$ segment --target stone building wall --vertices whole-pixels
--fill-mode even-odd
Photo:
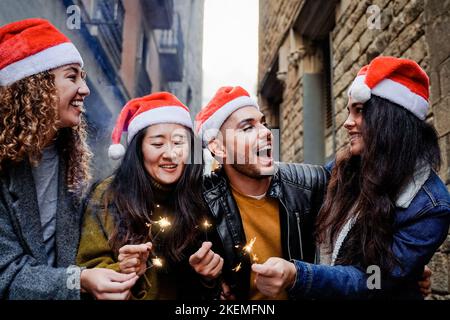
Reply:
[[[270,15],[260,14],[259,37],[259,79],[263,78],[265,74],[269,71],[277,57],[277,52],[282,45],[287,33],[298,13],[303,3],[303,0],[281,0],[277,1],[265,0],[260,0],[260,12],[270,12]],[[270,124],[280,129],[280,139],[284,142],[280,144],[280,156],[283,161],[302,161],[301,149],[302,145],[302,131],[301,106],[299,105],[300,89],[301,83],[300,78],[290,76],[289,88],[283,92],[283,101],[279,108],[277,117],[273,115],[270,107],[265,101],[261,101],[261,109],[265,114]],[[278,119],[274,121],[274,117]]]
[[[450,40],[450,1],[442,1],[434,0],[432,1],[425,1],[425,41],[427,42],[429,53],[428,61],[429,65],[427,70],[430,74],[431,82],[431,99],[434,124],[438,132],[442,158],[442,163],[440,175],[450,189]],[[434,256],[430,265],[434,272],[432,288],[434,292],[431,298],[438,299],[450,299],[450,236],[448,236],[445,242]]]
[[[346,108],[346,92],[350,84],[361,67],[378,55],[388,55],[413,59],[429,73],[429,53],[425,39],[424,0],[400,1],[378,0],[380,1],[342,1],[336,11],[336,28],[332,31],[333,55],[333,70],[334,74],[333,93],[335,99],[336,119],[336,128],[341,129],[347,115]],[[381,29],[367,29],[367,16],[366,11],[369,5],[377,5],[380,9]],[[347,143],[345,135],[338,135],[338,149]]]

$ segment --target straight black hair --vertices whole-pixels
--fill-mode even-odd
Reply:
[[[116,229],[110,240],[112,248],[117,252],[122,245],[129,244],[137,244],[151,241],[146,223],[150,221],[155,204],[154,190],[151,183],[151,178],[144,166],[142,148],[142,143],[146,133],[146,128],[139,131],[129,144],[121,164],[116,171],[113,179],[107,191],[107,201],[113,204],[115,210],[118,214]],[[188,129],[190,139],[190,158],[174,190],[174,205],[175,210],[171,230],[166,236],[168,248],[166,254],[174,261],[180,261],[184,256],[182,251],[195,241],[199,219],[205,215],[205,208],[201,193],[203,178],[203,164],[194,161],[195,152],[193,152],[195,137],[192,131]]]

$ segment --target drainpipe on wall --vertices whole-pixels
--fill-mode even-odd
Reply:
[[[323,73],[305,73],[302,78],[303,84],[303,136],[304,158],[304,163],[324,165],[325,156],[324,128],[323,87]]]
[[[335,100],[335,98],[333,92],[334,71],[333,66],[333,54],[332,39],[332,35],[330,32],[328,37],[329,43],[329,53],[330,69],[327,71],[331,74],[329,74],[330,84],[330,97],[332,116],[332,131],[333,153],[333,157],[334,159],[337,151],[337,143],[336,122]]]

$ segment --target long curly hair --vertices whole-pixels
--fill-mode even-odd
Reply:
[[[365,267],[376,264],[384,271],[392,270],[395,266],[400,266],[391,249],[394,231],[394,221],[396,210],[395,202],[404,187],[412,178],[418,165],[422,167],[426,165],[438,171],[441,161],[437,133],[432,125],[419,119],[410,112],[394,103],[374,95],[364,104],[362,132],[364,147],[361,156],[352,156],[348,147],[338,154],[328,187],[326,199],[316,222],[316,231],[317,241],[332,249],[339,232],[347,221],[349,212],[359,212],[357,220],[346,240],[346,245],[341,248],[342,253],[335,263],[340,265],[359,264]]]
[[[56,125],[58,118],[58,104],[59,100],[55,83],[55,77],[50,71],[45,71],[20,80],[7,87],[0,87],[0,172],[6,170],[8,165],[19,163],[27,159],[32,166],[36,166],[41,159],[43,149],[50,139],[56,137],[56,144],[60,154],[67,165],[66,174],[66,183],[69,191],[80,197],[86,189],[90,177],[89,164],[92,156],[86,141],[87,137],[86,126],[84,118],[77,127],[58,129]]]

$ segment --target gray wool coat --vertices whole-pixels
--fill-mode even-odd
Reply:
[[[73,267],[79,242],[80,232],[80,211],[75,204],[67,190],[64,177],[65,169],[64,163],[60,157],[59,166],[57,213],[56,220],[56,267],[48,266],[41,225],[35,186],[30,165],[27,161],[6,170],[0,178],[0,299],[80,299],[79,280],[80,270]]]

